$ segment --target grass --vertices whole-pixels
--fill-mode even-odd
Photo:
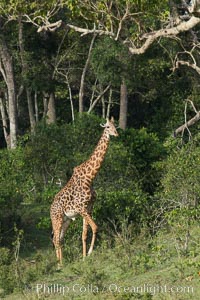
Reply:
[[[83,261],[81,254],[81,246],[80,239],[70,244],[68,239],[66,241],[64,253],[65,261],[62,270],[58,271],[56,269],[55,253],[50,246],[33,252],[32,256],[26,257],[21,257],[18,262],[18,279],[21,283],[20,287],[16,288],[10,295],[5,296],[5,299],[11,300],[15,299],[19,300],[24,299],[32,300],[39,299],[85,299],[90,300],[106,299],[110,300],[115,299],[120,300],[124,299],[183,300],[200,299],[200,291],[199,287],[200,279],[200,258],[199,251],[200,247],[199,230],[199,226],[197,225],[191,229],[190,236],[190,241],[187,252],[181,252],[181,242],[173,236],[171,232],[166,233],[162,232],[157,236],[152,239],[144,234],[134,238],[129,236],[125,238],[122,234],[116,235],[113,247],[108,247],[106,241],[99,243],[92,255]],[[71,255],[74,248],[77,255]],[[3,296],[3,290],[0,290],[0,297]],[[16,270],[16,264],[13,270]]]

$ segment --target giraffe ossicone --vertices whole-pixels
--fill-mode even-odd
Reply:
[[[89,256],[92,253],[96,237],[97,230],[97,226],[92,218],[92,211],[94,202],[96,198],[96,194],[92,186],[92,182],[96,176],[98,171],[100,168],[105,156],[109,144],[110,136],[118,136],[118,133],[114,124],[114,120],[112,117],[110,121],[109,118],[103,126],[104,130],[99,141],[90,158],[78,166],[74,168],[72,176],[65,186],[57,194],[54,199],[50,209],[50,213],[53,231],[53,242],[56,250],[56,254],[59,264],[62,265],[62,244],[66,230],[70,224],[71,220],[75,220],[77,215],[81,215],[83,219],[82,243],[83,245],[83,257],[85,257],[87,252],[87,237],[88,227],[90,226],[92,230],[92,238],[88,253]]]

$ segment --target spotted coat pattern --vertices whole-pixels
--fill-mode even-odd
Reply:
[[[50,213],[53,230],[53,242],[56,249],[56,255],[60,264],[62,264],[62,242],[66,231],[71,221],[74,220],[77,215],[81,215],[83,218],[83,230],[82,234],[83,250],[83,256],[86,256],[86,245],[88,226],[90,226],[93,234],[91,243],[88,254],[92,252],[96,236],[97,226],[91,217],[94,202],[96,198],[96,194],[92,187],[92,182],[101,166],[105,156],[109,143],[110,135],[117,136],[118,134],[114,125],[114,120],[108,121],[103,127],[105,128],[101,137],[94,151],[88,160],[84,162],[80,165],[74,168],[72,176],[65,186],[58,193],[55,197],[50,209]]]

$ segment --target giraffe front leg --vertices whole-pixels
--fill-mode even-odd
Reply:
[[[53,242],[56,252],[56,256],[58,261],[58,265],[61,266],[62,264],[62,249],[60,239],[60,237],[62,225],[61,219],[60,221],[52,219],[53,235]]]
[[[86,219],[84,217],[83,219],[83,226],[82,237],[83,253],[83,258],[86,257],[87,245],[87,239],[88,225],[89,225]]]
[[[54,233],[54,237],[56,238],[53,238],[53,242],[55,247],[56,255],[58,263],[58,267],[62,266],[62,247],[60,243],[59,237],[60,233]]]
[[[57,249],[56,247],[56,254],[58,261],[58,268],[59,268],[63,265],[62,258],[62,247],[60,244]]]

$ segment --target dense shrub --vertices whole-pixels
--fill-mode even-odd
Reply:
[[[166,155],[166,151],[162,144],[156,135],[152,133],[148,133],[148,132],[144,127],[138,130],[133,128],[125,131],[122,135],[122,144],[126,147],[128,154],[127,161],[128,159],[129,164],[137,170],[137,176],[136,180],[141,184],[143,190],[152,195],[159,184],[160,178],[160,170],[155,163],[162,160]]]
[[[13,273],[12,264],[11,251],[10,253],[9,249],[5,248],[1,247],[3,248],[0,248],[0,294],[3,295],[9,293],[10,293],[14,290],[15,284],[16,286],[15,276]]]
[[[23,196],[25,192],[26,181],[25,179],[26,175],[26,171],[24,169],[24,165],[23,154],[22,149],[19,148],[14,151],[1,150],[0,153],[0,208],[0,236],[2,244],[7,244],[11,243],[14,232],[14,223],[20,224],[20,210],[19,208],[20,204],[23,200]]]
[[[173,243],[179,255],[184,254],[188,251],[196,237],[192,237],[190,232],[199,221],[200,217],[200,208],[199,204],[200,198],[200,154],[199,145],[200,137],[197,135],[194,140],[190,143],[177,147],[177,141],[167,141],[166,146],[170,153],[166,160],[161,163],[163,169],[162,170],[163,175],[159,189],[159,192],[154,195],[154,226],[155,232],[164,228],[169,230],[173,235],[172,243]]]

